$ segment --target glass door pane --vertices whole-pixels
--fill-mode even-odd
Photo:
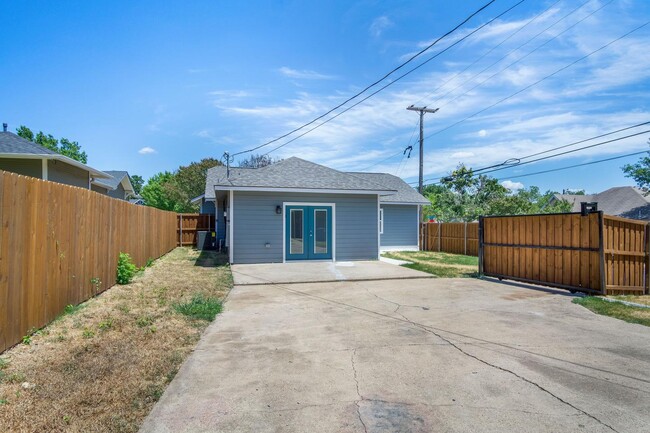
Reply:
[[[290,209],[290,254],[303,254],[304,250],[304,238],[303,209]]]
[[[325,209],[315,209],[314,212],[314,246],[313,246],[315,254],[326,254],[328,250],[328,238],[327,215],[328,211]]]

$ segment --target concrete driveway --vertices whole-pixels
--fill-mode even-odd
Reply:
[[[650,421],[650,329],[598,315],[571,303],[572,298],[563,292],[471,279],[415,279],[399,280],[247,286],[236,286],[228,298],[224,311],[207,330],[191,357],[187,360],[142,427],[143,432],[566,432],[648,432]]]

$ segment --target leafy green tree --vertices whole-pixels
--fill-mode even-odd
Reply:
[[[259,168],[267,166],[280,161],[282,159],[275,159],[268,155],[260,154],[254,154],[246,159],[239,161],[239,167],[252,168]]]
[[[550,190],[542,194],[538,187],[523,188],[515,192],[511,191],[499,184],[497,179],[483,175],[475,176],[472,170],[461,165],[448,176],[442,179],[439,185],[430,185],[424,188],[424,194],[431,202],[431,206],[424,207],[424,216],[434,216],[441,221],[476,221],[480,215],[508,215],[567,212],[570,211],[571,205],[565,201],[554,201],[550,203],[555,193]]]
[[[17,135],[25,139],[33,142],[53,151],[85,164],[87,163],[87,156],[86,152],[81,150],[81,147],[78,142],[69,140],[65,138],[61,138],[60,141],[50,134],[46,134],[40,131],[35,135],[27,126],[22,125],[17,128]]]
[[[169,190],[170,185],[173,181],[174,176],[171,172],[165,171],[156,174],[149,179],[146,185],[143,186],[141,190],[141,195],[147,205],[163,210],[174,211],[178,211],[179,204],[170,197]]]
[[[175,174],[176,182],[179,192],[181,200],[189,200],[202,194],[205,192],[207,172],[208,169],[222,164],[219,160],[212,158],[205,158],[198,162],[193,162],[186,166],[181,166]]]
[[[132,175],[131,177],[130,175],[131,183],[134,189],[134,194],[139,195],[144,184],[144,180],[142,176],[136,175]]]
[[[75,141],[70,141],[65,138],[61,138],[59,147],[58,152],[65,156],[83,163],[86,164],[87,162],[87,156],[86,152],[81,150],[81,146]]]
[[[625,176],[634,180],[638,187],[644,191],[646,195],[650,193],[650,156],[641,157],[638,162],[634,164],[627,164],[622,167]]]

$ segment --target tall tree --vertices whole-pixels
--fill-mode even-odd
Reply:
[[[638,187],[644,191],[647,196],[650,192],[650,156],[643,156],[639,161],[634,164],[627,164],[622,167],[625,176],[634,180]],[[650,140],[648,142],[650,145]]]
[[[542,194],[538,187],[523,188],[515,192],[511,191],[499,184],[497,179],[483,175],[475,176],[472,170],[460,165],[451,175],[442,179],[439,185],[431,185],[424,188],[424,193],[431,202],[431,206],[425,207],[424,216],[434,216],[441,221],[476,221],[480,215],[507,215],[568,212],[572,206],[567,202],[552,200],[555,192],[549,191]]]
[[[139,195],[144,184],[144,180],[142,176],[136,175],[132,175],[131,177],[130,175],[131,181],[131,183],[134,189],[134,194]]]
[[[156,174],[149,179],[146,185],[143,186],[141,190],[141,195],[147,205],[153,207],[164,210],[173,211],[179,211],[180,205],[170,196],[169,189],[170,185],[173,181],[173,175],[171,172],[165,171]]]
[[[268,155],[260,154],[254,154],[245,159],[239,161],[239,167],[252,168],[259,168],[267,166],[280,161],[280,159],[274,159]]]
[[[65,138],[58,140],[50,134],[46,134],[41,131],[35,134],[27,127],[22,125],[17,128],[17,135],[25,139],[38,144],[46,148],[83,163],[87,163],[87,156],[86,152],[81,150],[81,147],[78,142],[69,140]]]

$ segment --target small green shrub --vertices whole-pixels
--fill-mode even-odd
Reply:
[[[174,309],[179,313],[183,314],[191,318],[209,321],[213,321],[217,314],[221,312],[222,308],[222,303],[215,298],[209,297],[205,297],[200,294],[194,296],[190,302],[174,305]]]
[[[120,253],[119,255],[117,269],[117,284],[129,284],[135,274],[139,270],[133,262],[129,254],[125,253]]]
[[[147,260],[146,267],[151,267],[153,264],[155,260],[156,259],[150,258]]]
[[[26,345],[30,345],[32,340],[31,335],[24,335],[22,339],[22,344]]]
[[[85,338],[89,339],[94,337],[95,336],[95,332],[88,328],[84,328],[83,332],[82,333],[82,337]]]

